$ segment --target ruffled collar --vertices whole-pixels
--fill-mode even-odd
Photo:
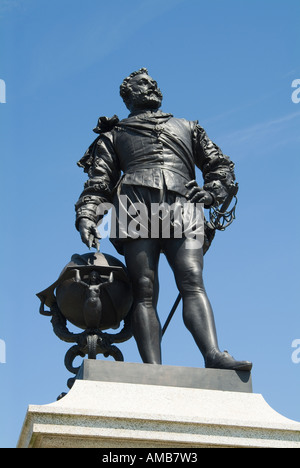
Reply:
[[[174,115],[167,113],[165,113],[159,110],[154,111],[150,110],[144,110],[142,111],[137,111],[133,113],[129,114],[128,118],[126,118],[121,121],[120,122],[117,114],[110,118],[103,116],[99,117],[97,125],[93,130],[95,133],[100,134],[108,132],[112,130],[116,125],[124,123],[124,124],[145,121],[159,121],[161,122],[166,121]]]

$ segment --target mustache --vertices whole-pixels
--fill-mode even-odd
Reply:
[[[162,99],[163,97],[162,93],[159,88],[155,88],[157,89],[149,89],[148,91],[144,92],[138,91],[140,92],[132,92],[132,96],[135,98],[142,98],[140,97],[155,95],[158,99]]]
[[[158,88],[154,89],[152,89],[147,92],[146,95],[149,95],[154,94],[158,97],[161,98],[163,97],[162,94],[161,90]]]

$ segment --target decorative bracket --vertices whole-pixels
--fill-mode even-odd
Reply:
[[[78,355],[83,358],[87,355],[89,359],[96,359],[97,354],[102,354],[106,357],[111,356],[117,361],[124,361],[123,353],[112,343],[121,343],[127,341],[132,337],[130,313],[125,317],[123,329],[117,334],[104,333],[98,329],[87,329],[80,333],[73,333],[68,330],[67,325],[67,321],[61,312],[56,302],[53,303],[49,311],[44,311],[44,304],[42,300],[40,308],[40,314],[47,316],[52,316],[51,321],[53,330],[57,337],[63,341],[70,343],[76,343],[67,352],[64,360],[65,366],[69,372],[75,374],[75,377],[68,379],[67,384],[68,388],[72,387],[80,367],[74,367],[73,362]],[[60,397],[65,396],[62,393]]]

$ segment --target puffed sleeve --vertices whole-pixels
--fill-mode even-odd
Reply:
[[[81,218],[87,218],[97,224],[101,218],[99,215],[99,205],[105,203],[111,203],[114,189],[120,177],[120,170],[118,160],[114,148],[112,132],[107,132],[96,139],[88,149],[83,157],[77,164],[85,170],[88,174],[89,178],[84,185],[84,189],[75,205],[76,215],[76,229]]]
[[[224,155],[219,147],[209,139],[204,129],[196,122],[193,138],[195,163],[198,168],[202,171],[204,182],[203,188],[212,194],[214,201],[213,205],[217,206],[223,203],[227,196],[229,188],[235,181],[234,164],[227,155]]]

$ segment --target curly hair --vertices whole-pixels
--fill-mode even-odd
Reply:
[[[120,95],[125,102],[130,92],[129,86],[129,83],[130,79],[140,74],[145,74],[149,75],[148,71],[146,68],[142,68],[138,70],[133,72],[127,77],[124,79],[120,87]]]

